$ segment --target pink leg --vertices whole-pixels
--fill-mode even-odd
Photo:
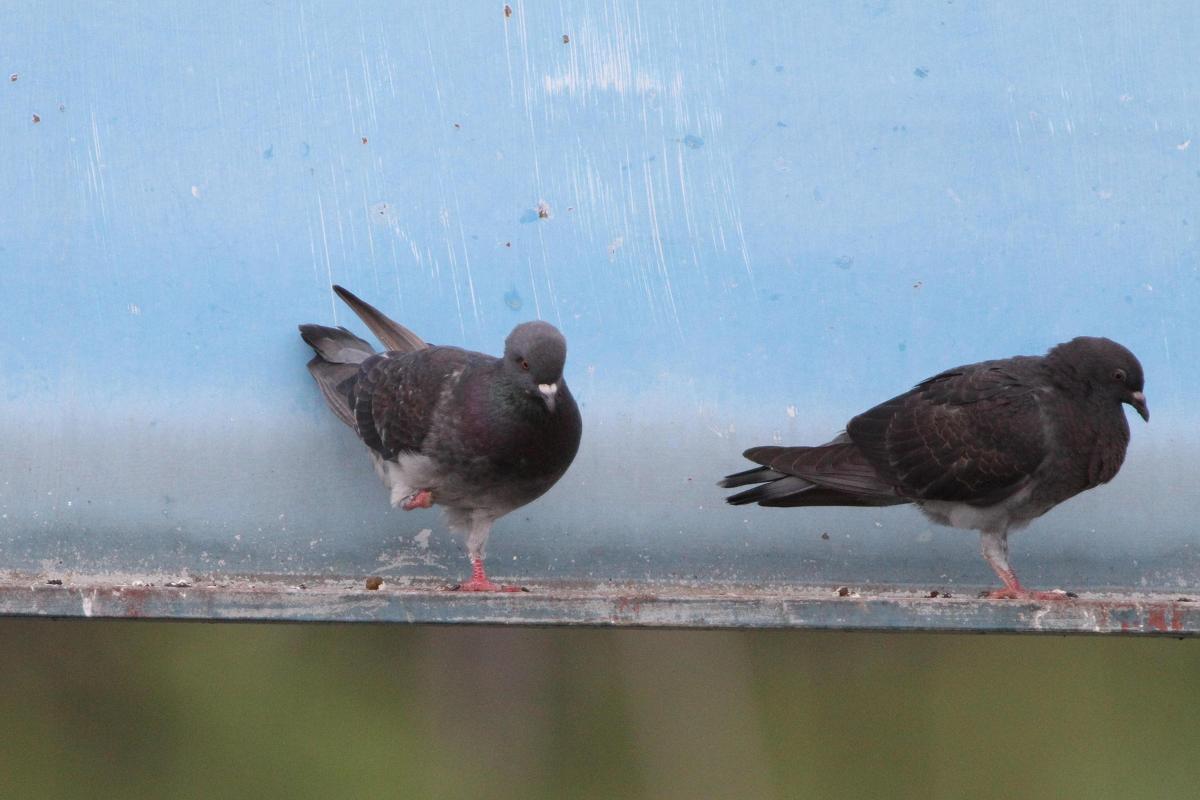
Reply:
[[[472,576],[469,581],[449,587],[450,591],[481,592],[524,592],[528,590],[523,587],[497,584],[490,582],[486,576],[482,559],[476,558],[472,560]]]
[[[431,490],[427,489],[423,489],[408,497],[402,504],[402,509],[408,511],[420,508],[430,508],[433,504],[433,496]]]
[[[989,564],[1004,584],[1006,588],[988,592],[985,596],[989,599],[1002,599],[1036,601],[1062,601],[1072,597],[1063,591],[1037,591],[1024,589],[1008,562],[1006,533],[1002,532],[998,534],[985,532],[982,535],[982,551]]]

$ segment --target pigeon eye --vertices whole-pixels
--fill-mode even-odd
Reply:
[[[1127,376],[1125,370],[1121,369],[1117,369],[1113,371],[1112,376],[1113,380],[1121,383],[1125,382]]]
[[[529,371],[530,367],[529,362],[525,359],[521,359],[519,363],[520,366],[523,371]]]

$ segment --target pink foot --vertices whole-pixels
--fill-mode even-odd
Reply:
[[[991,540],[985,535],[983,549],[985,557],[1005,586],[1001,589],[982,593],[980,597],[990,599],[1041,602],[1059,602],[1075,598],[1078,596],[1062,590],[1048,591],[1035,591],[1025,589],[1020,583],[1015,573],[1007,563],[1007,547],[1006,540],[1001,540],[995,551],[990,548]]]
[[[420,508],[430,508],[433,504],[433,497],[432,492],[428,489],[423,489],[408,497],[402,504],[402,509],[408,511]]]
[[[528,592],[529,590],[521,586],[497,584],[488,580],[484,571],[482,559],[472,559],[472,578],[467,581],[446,588],[451,591],[476,592]]]
[[[473,592],[528,592],[529,590],[522,586],[498,584],[486,580],[480,581],[472,579],[466,582],[461,583],[448,587],[448,591]]]
[[[1073,599],[1077,596],[1062,590],[1050,591],[1037,591],[1025,589],[1018,584],[1015,586],[986,592],[983,596],[989,599],[1012,600],[1042,602],[1059,602]]]

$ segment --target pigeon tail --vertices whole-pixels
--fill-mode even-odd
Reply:
[[[371,345],[345,329],[312,324],[299,325],[301,336],[317,354],[306,365],[316,381],[327,404],[337,417],[350,427],[355,428],[354,416],[350,406],[349,397],[362,361],[375,354]]]
[[[882,506],[902,504],[910,501],[897,495],[894,488],[881,480],[852,442],[840,439],[829,444],[815,447],[758,447],[747,450],[743,456],[764,466],[728,476],[720,483],[727,488],[755,483],[759,485],[728,497],[727,502],[734,505],[753,504],[775,507],[812,506]]]
[[[790,476],[777,479],[727,497],[726,502],[732,505],[744,505],[754,503],[764,507],[836,506],[841,507],[874,507],[904,504],[910,502],[902,498],[868,495],[857,495],[830,489]]]
[[[408,353],[423,349],[429,346],[421,337],[393,320],[343,287],[334,284],[333,289],[338,295],[382,342],[387,350],[404,353]]]
[[[783,478],[785,474],[777,472],[766,467],[756,467],[741,472],[725,476],[717,485],[724,488],[733,488],[749,484],[756,484]]]
[[[302,339],[316,352],[321,360],[333,364],[360,364],[376,352],[369,343],[342,327],[335,328],[316,324],[301,324],[299,328]]]

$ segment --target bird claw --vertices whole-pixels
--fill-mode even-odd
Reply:
[[[1076,594],[1062,590],[1042,591],[1027,590],[1022,588],[1007,588],[980,593],[982,598],[997,600],[1010,600],[1040,602],[1059,602],[1077,598]]]
[[[523,586],[498,584],[488,581],[481,556],[472,556],[472,576],[468,581],[446,587],[447,591],[480,592],[506,592],[511,593],[530,591]]]
[[[422,489],[406,498],[401,505],[403,510],[408,511],[420,508],[430,508],[434,504],[432,492],[428,489]]]
[[[473,579],[471,580],[446,587],[448,591],[472,592],[505,592],[509,593],[526,592],[530,590],[522,586],[512,585],[497,584],[487,580],[479,580]]]

